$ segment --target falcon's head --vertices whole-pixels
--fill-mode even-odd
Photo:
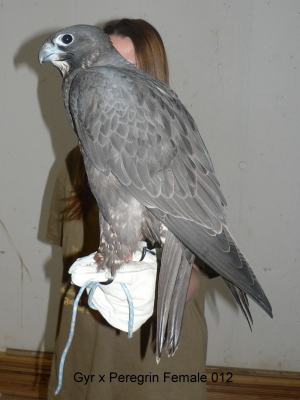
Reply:
[[[110,40],[109,36],[105,34],[102,30],[94,26],[86,25],[75,25],[61,30],[56,33],[46,40],[39,54],[39,62],[42,64],[51,61],[61,72],[64,77],[73,70],[79,68],[87,68],[96,64],[99,65],[109,63],[111,57],[116,57],[116,52]]]

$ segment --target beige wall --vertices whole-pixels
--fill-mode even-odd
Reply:
[[[296,0],[225,0],[103,1],[56,0],[22,1],[2,0],[0,7],[1,59],[1,112],[0,181],[1,192],[0,261],[1,280],[0,337],[0,352],[8,347],[26,349],[53,350],[61,269],[60,250],[47,245],[44,240],[49,204],[57,171],[67,153],[77,142],[66,120],[60,92],[61,80],[59,72],[49,65],[39,67],[37,54],[45,38],[58,29],[76,23],[100,24],[111,18],[124,16],[145,18],[155,25],[165,41],[171,67],[171,85],[195,118],[212,158],[228,204],[228,213],[231,230],[253,267],[273,306],[274,320],[270,319],[251,301],[251,308],[254,319],[253,333],[249,331],[247,324],[218,279],[210,282],[206,309],[209,331],[208,363],[213,365],[300,371],[299,254],[299,131],[300,3]],[[24,267],[29,269],[31,280]]]

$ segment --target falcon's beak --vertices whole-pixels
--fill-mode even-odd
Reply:
[[[39,53],[39,60],[40,64],[41,64],[52,61],[59,61],[60,59],[60,54],[64,54],[64,52],[58,49],[54,44],[47,42],[45,42],[40,52]]]

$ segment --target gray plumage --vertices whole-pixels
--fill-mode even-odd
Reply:
[[[137,249],[141,234],[164,245],[158,292],[157,360],[160,359],[164,340],[168,355],[173,355],[178,345],[191,269],[196,255],[223,277],[250,325],[252,320],[248,305],[247,294],[272,317],[271,306],[248,263],[228,230],[225,211],[226,203],[216,178],[211,160],[193,119],[169,86],[144,73],[125,60],[113,47],[108,36],[95,26],[77,25],[59,31],[46,41],[39,55],[40,63],[51,61],[63,74],[63,94],[67,115],[77,134],[91,189],[98,203],[100,214],[101,233],[97,260],[101,267],[104,263],[114,274],[127,257]]]

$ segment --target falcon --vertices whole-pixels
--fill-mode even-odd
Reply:
[[[251,268],[228,229],[226,214],[226,201],[222,193],[208,152],[192,117],[169,86],[144,73],[127,61],[116,51],[107,35],[99,28],[87,25],[76,25],[61,30],[46,40],[39,54],[40,64],[50,62],[61,71],[63,79],[63,97],[67,115],[78,137],[90,186],[99,206],[101,231],[99,248],[96,257],[99,268],[107,267],[113,276],[138,248],[141,236],[162,244],[163,252],[158,287],[156,359],[160,359],[164,343],[168,354],[173,356],[178,346],[191,270],[196,255],[222,277],[251,326],[252,321],[247,295],[252,299],[272,318],[272,308]]]

